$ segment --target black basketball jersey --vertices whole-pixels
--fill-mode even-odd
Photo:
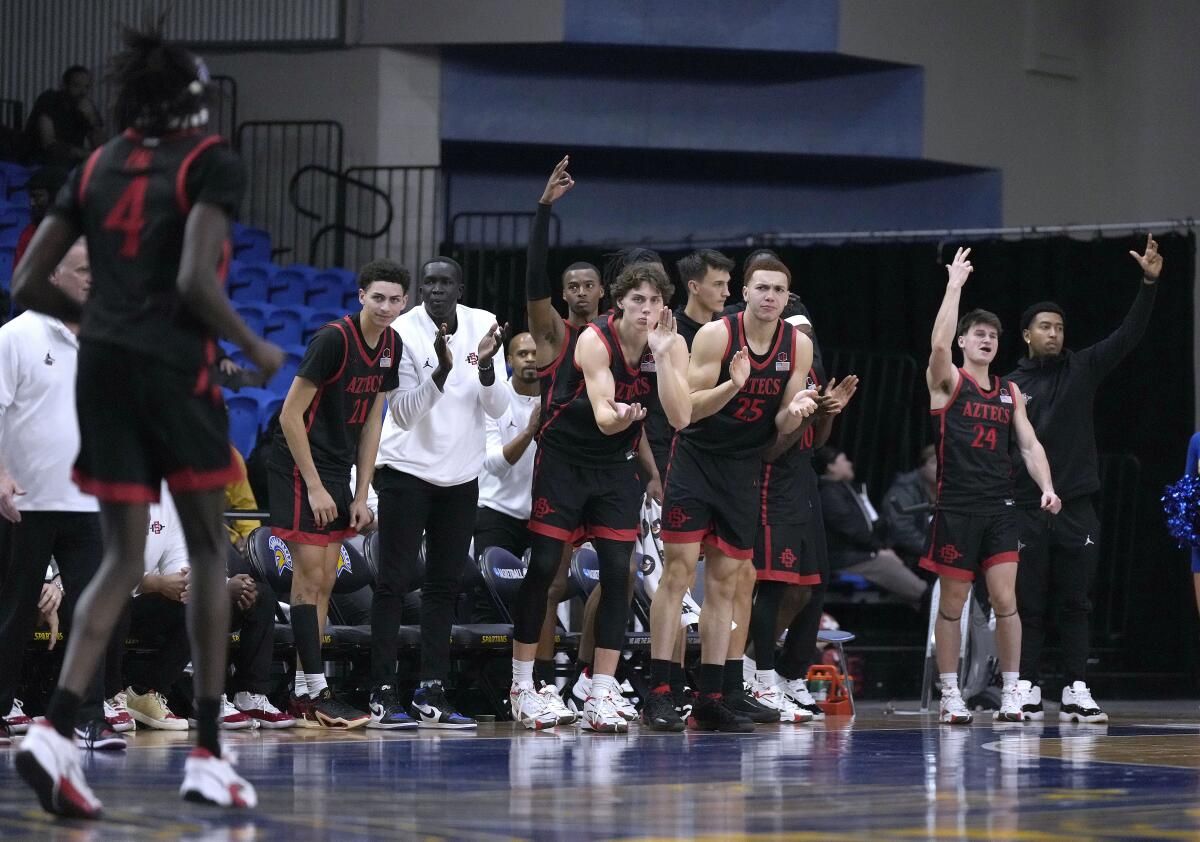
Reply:
[[[544,406],[538,446],[571,464],[594,466],[625,462],[635,458],[644,422],[638,421],[617,435],[605,435],[597,425],[582,370],[573,360],[580,331],[569,339],[569,359],[565,352],[559,357],[549,378],[549,387],[543,386]],[[636,367],[628,366],[620,347],[615,317],[611,314],[597,318],[585,329],[595,331],[607,349],[615,388],[614,400],[619,403],[640,403],[645,408],[658,400],[655,361],[647,344]]]
[[[775,417],[780,408],[796,357],[796,329],[780,319],[770,349],[761,356],[750,350],[750,375],[740,391],[716,413],[690,425],[679,433],[681,437],[699,450],[727,455],[759,456],[776,434]],[[744,312],[722,317],[728,332],[727,344],[721,363],[717,386],[729,380],[729,363],[740,347],[748,346],[743,326]]]
[[[398,387],[398,365],[402,352],[402,341],[396,331],[390,327],[382,333],[376,346],[369,349],[362,333],[359,318],[355,315],[348,315],[319,329],[310,341],[296,375],[317,385],[317,392],[305,413],[305,423],[314,464],[323,476],[330,474],[342,478],[356,462],[361,433],[379,393],[392,391]],[[295,465],[281,428],[275,438],[275,454],[278,464],[285,466]]]
[[[944,511],[970,513],[992,513],[1012,505],[1013,489],[1013,466],[1010,454],[1014,400],[1011,383],[992,376],[990,390],[986,391],[963,369],[959,369],[959,384],[947,405],[939,410],[931,410],[934,420],[935,443],[938,449],[938,491],[937,508]]]
[[[130,130],[102,145],[73,174],[58,196],[53,212],[67,216],[87,237],[92,283],[81,321],[80,338],[131,348],[187,371],[206,372],[216,357],[214,341],[209,328],[182,306],[177,280],[187,218],[193,205],[201,202],[222,207],[231,217],[235,215],[245,189],[246,175],[241,161],[219,136],[192,131],[151,138]],[[217,272],[223,281],[231,250],[227,241]]]
[[[818,492],[817,476],[811,462],[816,430],[815,422],[804,429],[798,442],[773,462],[764,462],[760,487],[762,496],[761,524],[794,523],[806,523],[812,515],[814,507],[813,499]],[[824,378],[814,366],[809,373],[806,388],[816,389],[824,384]]]

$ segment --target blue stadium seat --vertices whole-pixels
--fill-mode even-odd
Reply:
[[[33,170],[12,162],[0,161],[0,201],[9,200],[10,195],[14,197],[19,193],[23,193],[26,197],[24,202],[27,207],[27,194],[24,194],[25,187]]]
[[[226,285],[231,299],[235,301],[256,302],[266,302],[268,298],[270,279],[278,268],[268,262],[254,262],[232,261]]]
[[[280,304],[286,303],[291,304],[307,305],[309,285],[315,272],[314,268],[304,265],[294,264],[277,270],[268,284],[268,299],[271,303]]]
[[[291,346],[284,349],[287,354],[286,360],[267,385],[268,390],[282,395],[286,393],[296,375],[297,371],[305,350],[303,346]]]
[[[265,321],[263,336],[276,344],[283,346],[303,345],[304,340],[304,331],[311,313],[311,309],[303,306],[277,306]]]
[[[240,351],[236,344],[225,340],[219,340],[218,345],[221,351],[227,356],[231,358]]]
[[[272,257],[271,239],[269,233],[264,230],[245,226],[235,222],[232,227],[232,235],[234,254],[234,258],[243,261],[254,261],[269,262]]]
[[[0,285],[5,289],[9,289],[11,285],[11,280],[14,269],[15,248],[11,246],[0,246]]]
[[[9,205],[8,207],[0,211],[0,246],[15,246],[23,229],[29,224],[30,219],[28,209],[13,205]]]
[[[241,393],[231,393],[226,400],[229,420],[230,438],[234,445],[243,456],[249,455],[257,438],[259,427],[259,403],[256,397]]]
[[[252,302],[237,302],[234,306],[239,315],[256,334],[262,336],[266,322],[275,309],[272,305]]]
[[[313,309],[309,308],[309,315],[305,326],[302,340],[305,345],[310,341],[314,333],[326,324],[340,319],[344,314],[342,311],[335,309]]]
[[[357,304],[357,275],[346,269],[335,268],[315,273],[310,282],[306,302],[309,306],[339,309],[344,306],[348,292],[353,292],[353,300]]]

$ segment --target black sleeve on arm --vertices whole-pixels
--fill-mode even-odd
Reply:
[[[347,338],[339,328],[331,325],[321,328],[314,336],[307,348],[296,374],[317,385],[321,385],[336,376],[342,368],[348,351]]]
[[[551,298],[550,284],[546,271],[551,206],[539,202],[533,224],[530,231],[527,253],[527,275],[526,280],[527,300],[534,301]]]
[[[1158,282],[1151,285],[1139,280],[1139,290],[1134,302],[1120,325],[1112,334],[1079,353],[1096,372],[1098,377],[1106,376],[1139,342],[1147,329],[1152,312]]]
[[[193,202],[209,204],[222,208],[231,219],[236,218],[246,189],[247,175],[245,167],[238,155],[222,143],[205,150],[190,168],[187,177],[187,194]]]

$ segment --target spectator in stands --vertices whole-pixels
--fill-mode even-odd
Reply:
[[[885,497],[885,514],[888,536],[893,549],[911,566],[915,566],[925,549],[928,526],[936,496],[937,470],[937,454],[934,445],[928,445],[921,450],[917,469],[899,474],[894,480]]]
[[[67,598],[77,599],[101,564],[102,550],[97,500],[80,492],[71,480],[72,465],[80,443],[75,404],[75,383],[78,348],[78,326],[28,310],[0,328],[0,452],[4,453],[0,474],[0,574],[0,711],[11,710],[27,642],[35,627],[45,571],[52,557],[57,560]],[[104,721],[102,680],[93,680],[78,717],[76,735],[81,747],[124,749],[125,743]],[[73,245],[51,276],[52,283],[80,305],[86,300],[91,280],[86,244],[82,238]],[[0,723],[0,740],[7,739],[7,726]]]
[[[150,504],[144,575],[132,601],[130,631],[136,639],[161,641],[160,649],[150,661],[131,661],[127,673],[131,680],[123,701],[132,718],[151,728],[165,730],[188,730],[188,721],[172,712],[163,693],[182,677],[191,656],[185,606],[189,600],[188,553],[182,527],[170,495],[164,483],[159,504]],[[235,671],[229,687],[234,691],[233,703],[222,694],[218,723],[224,729],[254,728],[256,721],[267,728],[285,728],[294,725],[292,717],[274,707],[267,698],[274,627],[275,596],[266,585],[255,581],[247,572],[237,572],[227,579],[227,588],[232,605],[231,629],[240,631],[240,642],[231,659]]]
[[[66,169],[56,166],[46,166],[34,171],[26,185],[29,198],[30,212],[30,220],[27,226],[20,232],[14,254],[14,266],[19,263],[33,235],[68,176]]]
[[[399,387],[387,395],[389,407],[380,442],[374,484],[379,496],[380,561],[372,613],[372,723],[377,728],[399,719],[404,712],[395,694],[397,645],[401,603],[415,575],[422,538],[427,546],[421,617],[422,647],[420,673],[421,685],[414,694],[412,712],[422,726],[437,728],[473,728],[478,723],[456,711],[446,698],[443,685],[450,671],[450,641],[455,604],[472,537],[478,497],[478,480],[486,453],[484,417],[500,418],[509,406],[509,387],[495,377],[494,355],[502,349],[502,333],[492,313],[458,304],[464,288],[461,266],[450,257],[434,257],[421,267],[421,303],[393,322],[404,344],[398,364]]]
[[[48,90],[39,95],[33,106],[26,125],[27,141],[31,160],[35,162],[73,166],[87,158],[88,154],[104,142],[103,122],[96,106],[90,97],[93,81],[91,72],[83,66],[75,65],[63,72],[61,88]]]
[[[884,525],[865,493],[856,491],[852,485],[855,476],[853,464],[842,451],[828,446],[815,451],[814,464],[818,473],[822,508],[828,543],[828,553],[831,570],[859,575],[907,602],[919,604],[928,589],[926,583],[908,568],[884,540]]]

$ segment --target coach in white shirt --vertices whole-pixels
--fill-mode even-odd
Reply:
[[[0,516],[0,659],[0,711],[10,711],[20,677],[25,647],[35,629],[44,574],[52,555],[58,563],[66,601],[75,602],[101,564],[102,549],[97,500],[80,492],[71,479],[72,465],[81,445],[75,405],[75,383],[78,351],[77,326],[29,310],[0,327]],[[91,281],[86,242],[78,240],[52,274],[52,282],[81,305],[86,299]],[[103,726],[102,665],[80,712],[79,740],[88,747],[101,747]],[[125,742],[111,733],[108,747],[123,748]],[[0,723],[0,741],[7,736],[7,727]],[[69,623],[71,607],[62,613]]]
[[[472,535],[485,448],[484,418],[500,418],[508,407],[510,391],[502,378],[498,380],[492,362],[502,342],[494,314],[458,304],[463,292],[462,268],[449,257],[434,257],[421,267],[421,303],[392,323],[403,340],[398,389],[388,395],[389,412],[383,429],[373,482],[379,497],[380,569],[372,605],[372,725],[383,727],[394,721],[397,641],[403,598],[415,578],[418,554],[423,535],[426,543],[426,569],[422,587],[420,688],[414,693],[413,714],[423,727],[474,728],[475,721],[456,712],[445,699],[442,684],[448,676],[454,606]]]

